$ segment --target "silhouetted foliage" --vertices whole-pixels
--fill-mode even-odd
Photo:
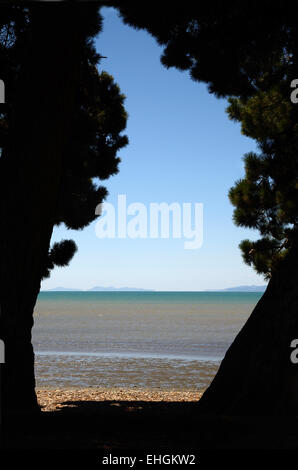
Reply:
[[[94,38],[101,29],[102,17],[98,14],[89,19],[88,28],[82,56],[80,72],[80,84],[76,99],[76,110],[73,115],[72,124],[72,138],[65,155],[62,182],[56,212],[56,216],[53,225],[64,223],[68,229],[82,229],[92,222],[98,216],[94,213],[96,206],[104,200],[108,193],[105,187],[101,186],[99,182],[118,172],[118,166],[120,159],[116,153],[128,143],[127,135],[121,135],[126,126],[127,116],[124,106],[125,97],[111,76],[106,72],[99,73],[97,67],[100,62],[100,55],[95,51]],[[12,5],[1,6],[0,35],[0,52],[1,70],[5,71],[2,76],[9,91],[8,101],[10,110],[14,105],[14,95],[13,91],[22,77],[22,64],[26,57],[26,39],[30,34],[30,7]],[[60,245],[56,243],[50,250],[44,262],[43,277],[48,277],[54,266],[66,266],[76,251],[74,242],[63,240]],[[9,157],[9,151],[6,144],[9,131],[9,108],[0,117],[0,146],[2,150],[2,165]],[[88,17],[88,6],[85,13]]]
[[[2,106],[0,118],[0,218],[1,222],[0,239],[0,300],[1,306],[0,337],[5,343],[6,360],[4,377],[1,383],[1,393],[8,409],[36,410],[38,406],[35,391],[34,354],[31,340],[34,308],[39,291],[42,277],[49,275],[54,266],[66,266],[77,249],[72,239],[49,245],[55,225],[63,224],[70,229],[82,229],[96,218],[95,209],[107,195],[107,190],[100,182],[118,171],[119,158],[116,153],[127,144],[127,137],[122,134],[126,124],[127,116],[124,107],[124,97],[110,75],[98,69],[101,58],[95,48],[94,38],[101,30],[102,20],[97,2],[16,2],[0,3],[0,77],[6,84],[6,104]],[[16,395],[21,386],[22,392],[21,401]]]
[[[50,276],[50,271],[56,266],[64,267],[68,265],[77,250],[77,246],[73,240],[63,240],[58,243],[54,243],[48,254],[48,256],[44,266],[43,278],[46,278]]]
[[[241,123],[243,134],[256,139],[260,153],[251,152],[245,155],[245,177],[237,182],[230,191],[229,196],[232,203],[236,208],[234,212],[234,220],[237,225],[257,229],[261,235],[260,239],[256,241],[243,240],[240,245],[245,262],[254,267],[258,273],[264,274],[266,278],[270,278],[279,265],[279,261],[283,260],[297,235],[298,209],[297,179],[298,157],[298,129],[297,122],[298,114],[294,105],[289,100],[289,87],[290,77],[286,74],[284,79],[265,92],[261,90],[249,99],[231,98],[228,112],[231,118]]]

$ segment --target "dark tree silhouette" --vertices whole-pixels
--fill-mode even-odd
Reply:
[[[278,137],[278,128],[270,135],[272,125],[268,119],[267,131],[254,119],[251,123],[248,115],[255,105],[253,100],[264,100],[275,90],[285,99],[288,80],[298,77],[297,56],[298,30],[291,4],[266,2],[184,2],[173,5],[166,2],[136,2],[128,1],[99,2],[117,7],[124,20],[135,27],[147,29],[165,48],[161,62],[166,66],[190,71],[192,79],[208,83],[209,91],[219,97],[231,97],[230,116],[242,122],[244,132],[254,133],[260,147],[261,155],[247,157],[245,184],[238,182],[229,195],[236,207],[235,220],[243,225],[257,227],[261,232],[263,247],[242,245],[246,259],[260,271],[272,275],[266,292],[227,353],[214,380],[199,402],[198,409],[202,412],[256,414],[291,413],[297,409],[297,372],[290,360],[290,341],[298,335],[297,300],[297,237],[294,229],[296,188],[294,183],[297,168],[291,157],[295,156],[296,110],[291,110],[287,116],[287,123]],[[28,8],[13,7],[15,18],[12,24],[8,21],[12,14],[9,7],[3,7],[0,53],[10,77],[2,77],[9,82],[8,96],[14,96],[1,122],[2,155],[1,164],[0,300],[2,309],[1,336],[5,341],[7,354],[6,377],[7,399],[14,403],[20,395],[18,388],[22,388],[22,408],[35,405],[33,358],[31,342],[32,313],[42,277],[56,264],[66,264],[76,247],[69,242],[49,248],[53,225],[63,222],[70,227],[81,228],[95,215],[84,210],[104,197],[104,190],[95,186],[92,178],[108,176],[98,172],[94,147],[101,149],[102,139],[91,131],[91,146],[79,135],[82,129],[86,138],[90,128],[88,101],[80,84],[87,80],[99,86],[100,80],[96,79],[94,50],[89,49],[91,39],[101,28],[96,4],[74,5],[59,4],[59,16],[56,5],[32,5]],[[115,171],[113,141],[121,147],[121,142],[108,132],[104,139],[106,148],[103,166],[112,161],[107,173]],[[78,105],[80,98],[84,98],[82,111]],[[291,184],[288,192],[285,182],[288,177]],[[289,140],[285,148],[284,132]],[[279,116],[275,106],[273,116]]]
[[[245,262],[251,265],[268,279],[277,271],[281,261],[286,257],[297,236],[298,208],[297,179],[298,157],[298,135],[297,131],[298,113],[297,107],[292,104],[289,98],[289,84],[292,79],[286,74],[283,79],[272,87],[268,86],[267,92],[260,90],[250,99],[231,98],[228,110],[231,118],[241,122],[243,134],[256,139],[260,150],[259,154],[252,152],[245,155],[245,177],[237,182],[230,192],[230,200],[236,208],[234,212],[234,220],[237,225],[259,230],[261,238],[256,241],[243,240],[240,246]]]
[[[53,227],[62,223],[73,229],[82,229],[96,218],[95,208],[107,196],[107,190],[98,183],[118,171],[117,151],[127,144],[127,137],[121,134],[126,125],[127,116],[123,105],[124,97],[110,75],[104,72],[99,74],[96,67],[100,59],[94,48],[93,39],[101,29],[101,20],[97,4],[36,3],[26,5],[1,4],[0,37],[1,78],[5,81],[7,95],[0,122],[0,145],[1,149],[0,168],[1,187],[0,210],[1,225],[0,238],[0,296],[1,310],[0,331],[6,347],[6,361],[2,386],[5,409],[38,410],[35,393],[34,356],[31,341],[31,331],[33,323],[33,311],[42,278],[48,276],[53,266],[66,266],[76,251],[74,241],[64,240],[49,247]]]
[[[245,177],[236,183],[228,195],[235,207],[234,218],[236,224],[260,230],[261,238],[255,242],[243,240],[241,247],[245,261],[270,279],[268,287],[249,319],[228,350],[215,378],[199,402],[198,409],[202,413],[259,414],[274,414],[295,413],[298,409],[298,379],[297,366],[290,362],[291,340],[298,337],[297,220],[298,215],[297,148],[297,136],[298,108],[290,102],[291,81],[298,77],[298,25],[290,3],[262,1],[242,2],[182,2],[170,7],[168,2],[136,2],[128,0],[108,2],[118,9],[125,22],[136,28],[145,28],[165,48],[161,60],[166,67],[175,67],[181,70],[189,70],[192,79],[207,83],[210,92],[219,97],[227,97],[231,100],[228,111],[231,118],[241,122],[243,133],[257,140],[260,154],[252,153],[245,156]]]

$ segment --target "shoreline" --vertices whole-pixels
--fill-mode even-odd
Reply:
[[[203,393],[203,390],[181,390],[153,388],[116,388],[100,387],[78,388],[73,387],[63,388],[47,388],[37,387],[36,391],[38,402],[41,407],[41,411],[57,411],[75,406],[74,403],[81,402],[96,402],[100,403],[105,402],[150,402],[154,403],[178,402],[198,402]]]

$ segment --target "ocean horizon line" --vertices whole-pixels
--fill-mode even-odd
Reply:
[[[56,289],[44,289],[40,290],[40,293],[46,292],[49,293],[65,292],[66,293],[83,293],[81,292],[88,293],[133,293],[137,294],[137,293],[141,294],[146,293],[211,293],[215,292],[226,293],[234,293],[232,292],[239,293],[241,292],[246,293],[262,293],[265,291],[256,289],[254,290],[239,290],[236,288],[216,289],[200,290],[158,290],[142,289],[138,290],[130,289],[132,290],[118,289],[105,289],[101,290],[85,289],[74,289],[68,288],[70,289],[65,288],[60,290]]]

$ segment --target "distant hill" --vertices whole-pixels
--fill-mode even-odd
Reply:
[[[81,289],[62,287],[58,287],[46,290],[44,289],[41,291],[52,292],[70,292],[74,291],[83,292],[117,292],[115,291],[123,292],[127,291],[128,292],[151,292],[155,290],[151,289],[147,289],[128,287],[121,287],[117,288],[112,286],[105,287],[101,286],[95,286],[90,289]],[[254,285],[248,286],[239,286],[222,289],[213,289],[212,292],[264,292],[267,286],[265,285],[258,286]]]
[[[87,290],[89,291],[148,291],[148,289],[137,288],[123,287],[117,288],[112,286],[106,287],[99,286],[96,286]]]
[[[223,291],[236,292],[263,292],[265,291],[267,286],[265,285],[258,286],[254,285],[249,285],[251,286],[239,286],[223,289]]]
[[[44,289],[41,291],[52,292],[65,292],[76,291],[83,292],[81,291],[90,292],[102,291],[101,292],[107,291],[111,292],[112,291],[150,291],[149,289],[133,288],[127,287],[123,287],[117,288],[112,286],[106,287],[98,286],[96,286],[88,290],[72,288],[58,287],[54,288],[45,290]]]

